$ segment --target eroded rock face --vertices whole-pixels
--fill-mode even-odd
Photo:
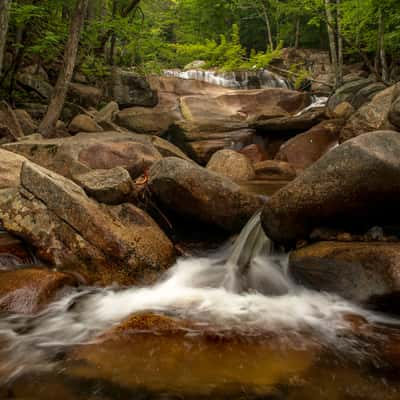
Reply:
[[[291,252],[289,263],[290,273],[299,283],[313,289],[335,293],[353,301],[362,302],[368,301],[372,298],[383,296],[387,297],[400,291],[400,243],[393,243],[371,242],[367,243],[351,242],[347,243],[339,242],[320,242]]]
[[[4,271],[0,272],[0,310],[6,312],[22,314],[33,314],[38,312],[48,305],[57,295],[60,291],[64,290],[69,286],[75,286],[77,283],[73,276],[62,273],[48,270],[44,268],[31,268],[12,271]]]
[[[149,172],[149,187],[161,204],[184,217],[196,219],[212,225],[218,226],[228,231],[239,231],[253,214],[262,206],[264,201],[259,197],[245,193],[233,182],[213,172],[189,162],[176,158],[171,157],[162,160],[154,164]]]
[[[214,153],[207,165],[207,169],[214,172],[218,173],[231,179],[235,181],[245,181],[249,180],[254,179],[255,175],[254,169],[250,159],[249,159],[244,155],[237,152],[233,150],[221,150],[215,153]]]
[[[275,158],[278,160],[288,162],[296,168],[299,169],[304,169],[310,166],[328,151],[338,145],[338,138],[340,130],[344,123],[342,120],[327,120],[315,126],[308,131],[298,135],[290,139],[281,146],[279,151]]]
[[[359,135],[369,132],[382,129],[391,129],[395,128],[389,123],[389,114],[393,100],[393,97],[395,86],[391,86],[375,95],[370,102],[365,104],[354,114],[347,121],[340,134],[340,142],[343,142]]]
[[[151,218],[142,211],[131,205],[125,204],[116,207],[102,206],[90,199],[80,187],[71,181],[61,176],[27,161],[23,165],[21,176],[21,189],[8,189],[0,192],[0,217],[6,230],[23,238],[37,250],[39,257],[62,269],[76,271],[90,283],[106,285],[116,282],[121,284],[144,283],[153,282],[159,274],[171,265],[174,259],[173,245]]]
[[[269,199],[261,218],[265,232],[272,240],[282,243],[292,243],[297,240],[307,239],[313,228],[324,226],[336,226],[353,230],[360,226],[380,226],[388,222],[392,224],[398,222],[397,213],[400,195],[400,134],[394,131],[377,131],[361,135],[331,150],[307,169],[295,180],[282,189]]]

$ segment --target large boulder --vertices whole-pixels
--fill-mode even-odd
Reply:
[[[278,160],[288,162],[296,168],[299,169],[304,169],[308,167],[316,161],[329,150],[338,145],[338,138],[340,130],[343,125],[343,120],[327,120],[315,126],[308,131],[298,135],[284,143],[281,147],[275,158]]]
[[[285,116],[273,118],[261,119],[250,124],[251,127],[261,134],[273,134],[275,135],[288,133],[292,135],[306,131],[310,129],[327,118],[326,113],[324,109],[316,109],[312,110],[309,110],[293,116]]]
[[[340,242],[320,242],[291,252],[289,260],[289,267],[291,275],[301,284],[313,289],[336,293],[352,301],[363,302],[368,301],[379,296],[389,296],[400,291],[400,243],[391,243],[371,242],[367,243],[353,242],[346,243]]]
[[[171,157],[162,160],[154,164],[149,172],[149,188],[162,205],[186,218],[192,218],[209,224],[218,226],[226,230],[235,232],[240,230],[254,213],[262,207],[264,201],[259,197],[242,192],[239,186],[228,179],[206,169],[178,158]]]
[[[245,181],[249,180],[254,179],[255,175],[254,169],[251,160],[244,155],[237,152],[233,150],[221,150],[215,153],[214,153],[207,165],[207,169],[214,172],[218,173],[231,179],[235,181]]]
[[[23,314],[33,314],[40,311],[56,298],[57,294],[69,287],[77,285],[76,279],[70,275],[53,271],[43,268],[29,268],[13,271],[0,271],[0,310],[4,312]]]
[[[122,167],[128,170],[134,178],[140,175],[156,161],[165,156],[174,156],[188,158],[176,146],[159,137],[143,135],[138,135],[126,132],[111,132],[81,133],[71,137],[59,139],[39,139],[25,140],[3,146],[8,150],[23,155],[35,163],[71,179],[78,175],[89,172],[94,169],[110,169],[116,167]]]
[[[39,257],[62,270],[76,271],[90,284],[110,285],[114,282],[121,284],[140,284],[154,282],[162,272],[174,262],[174,250],[173,245],[152,219],[141,210],[129,204],[114,207],[101,205],[90,199],[80,187],[71,181],[61,176],[27,161],[23,165],[21,173],[21,188],[0,191],[0,218],[6,230],[23,238],[36,249]]]
[[[26,89],[31,91],[37,94],[41,97],[45,99],[50,99],[53,92],[53,87],[48,81],[47,74],[43,73],[39,70],[35,70],[29,67],[26,69],[21,71],[16,74],[16,79],[19,85],[20,85]]]
[[[400,98],[399,96],[392,104],[389,112],[388,119],[389,117],[389,122],[398,129],[400,130]]]
[[[131,131],[139,133],[145,133],[155,135],[161,135],[165,133],[172,124],[182,118],[179,107],[179,103],[177,97],[173,95],[160,94],[160,101],[156,106],[151,108],[147,107],[135,107],[127,108],[117,113],[116,112],[115,120],[116,124]]]
[[[116,68],[112,72],[110,77],[106,85],[106,96],[112,100],[116,101],[122,109],[123,108],[138,106],[153,107],[157,104],[158,100],[157,92],[152,89],[145,77],[141,76],[136,73]]]
[[[95,87],[80,83],[74,83],[69,83],[68,92],[68,96],[71,101],[85,108],[97,107],[101,100],[103,93],[101,89]]]
[[[393,100],[393,96],[396,86],[394,85],[380,92],[373,97],[371,101],[365,104],[355,113],[348,119],[340,134],[340,141],[343,142],[356,136],[372,131],[384,129],[391,129],[395,128],[389,123],[389,114]]]
[[[103,170],[104,169],[98,169],[76,176],[75,181],[84,189],[87,194],[102,203],[114,205],[123,203],[129,200],[133,190],[133,182],[127,170],[121,167],[115,167],[115,168]]]
[[[69,132],[73,134],[75,134],[81,132],[100,132],[104,130],[96,123],[96,122],[93,118],[88,115],[82,114],[75,116],[70,123],[68,127]]]
[[[297,179],[286,186],[269,199],[263,211],[261,219],[265,232],[272,240],[282,243],[291,243],[297,240],[307,239],[313,228],[324,226],[337,226],[354,230],[362,226],[382,226],[382,224],[400,222],[397,211],[400,198],[400,135],[394,131],[377,131],[361,135],[333,149],[303,172]]]
[[[181,108],[183,116],[188,120],[219,119],[228,119],[240,121],[255,120],[292,115],[297,113],[306,107],[311,103],[311,98],[308,94],[287,89],[283,89],[269,88],[271,89],[247,90],[235,91],[216,96],[199,95],[187,96],[181,98]]]

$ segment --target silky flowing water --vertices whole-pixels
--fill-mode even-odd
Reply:
[[[235,242],[202,257],[181,259],[155,286],[142,288],[75,289],[36,316],[4,315],[0,323],[0,399],[112,400],[117,399],[328,399],[400,399],[400,384],[398,374],[400,363],[400,333],[396,319],[366,310],[331,294],[313,292],[294,284],[286,272],[287,256],[274,246],[264,234],[258,213],[249,222]]]

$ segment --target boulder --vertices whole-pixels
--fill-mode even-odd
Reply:
[[[180,149],[167,141],[159,137],[112,131],[110,132],[81,133],[71,137],[60,139],[53,139],[25,140],[3,146],[8,150],[25,156],[33,162],[64,176],[71,179],[78,175],[89,172],[93,169],[108,169],[120,166],[126,169],[135,177],[139,176],[154,162],[165,156],[174,156],[187,159]]]
[[[391,108],[395,86],[391,86],[375,95],[370,102],[365,104],[354,114],[347,121],[340,134],[340,142],[343,142],[352,138],[353,137],[372,131],[384,129],[391,129],[395,128],[389,123],[389,112]]]
[[[115,123],[120,126],[137,133],[145,133],[159,136],[165,133],[172,124],[182,118],[179,107],[179,103],[177,97],[173,95],[164,95],[160,94],[160,101],[154,108],[140,107],[127,108],[117,113],[115,117]]]
[[[14,188],[19,186],[20,182],[20,172],[23,164],[26,158],[12,152],[1,149],[0,150],[0,189],[10,188]]]
[[[240,153],[245,155],[248,158],[254,163],[260,162],[265,160],[267,157],[267,155],[264,150],[259,144],[254,144],[253,142],[253,144],[243,147],[240,151]]]
[[[127,170],[133,179],[137,178],[140,175],[158,160],[162,159],[161,154],[153,147],[146,144],[133,142],[129,143],[98,143],[88,147],[81,151],[79,155],[79,162],[92,169],[111,169],[117,167],[122,167]]]
[[[335,293],[347,299],[358,302],[365,302],[381,296],[387,297],[400,291],[400,243],[389,243],[373,242],[365,243],[351,242],[347,243],[339,242],[320,242],[291,252],[289,260],[289,269],[292,276],[301,284],[313,289]]]
[[[84,108],[97,107],[101,100],[103,93],[101,89],[95,87],[80,83],[74,83],[69,83],[68,92],[68,98],[74,103],[78,104]]]
[[[292,180],[297,176],[296,171],[294,167],[290,164],[286,162],[274,160],[267,160],[253,164],[256,175],[256,179],[267,180]]]
[[[11,141],[16,140],[24,136],[24,133],[22,129],[17,116],[14,110],[3,100],[0,104],[0,125],[2,128],[2,134],[0,134],[0,137],[5,137]]]
[[[77,285],[76,279],[69,275],[62,273],[53,271],[43,268],[31,268],[12,271],[0,271],[0,310],[4,312],[23,314],[33,314],[40,311],[56,298],[57,294],[69,287]]]
[[[127,170],[120,167],[115,167],[115,168],[103,170],[101,169],[96,169],[84,174],[75,176],[75,182],[81,186],[89,196],[94,198],[99,202],[113,205],[120,204],[127,201],[132,194],[133,188],[133,183]]]
[[[348,119],[355,111],[354,107],[349,103],[349,102],[345,101],[336,106],[333,110],[331,114],[333,118],[340,119]]]
[[[391,105],[388,117],[389,118],[389,122],[398,129],[400,130],[400,98],[399,96]]]
[[[70,133],[75,134],[79,132],[100,132],[103,130],[96,122],[93,118],[88,115],[80,114],[73,118],[68,127],[68,129]]]
[[[377,131],[361,135],[333,149],[304,171],[297,179],[286,186],[269,199],[263,211],[261,218],[265,232],[273,240],[280,243],[292,243],[298,240],[306,239],[314,228],[325,226],[336,226],[353,231],[360,227],[382,226],[386,223],[393,224],[399,220],[397,212],[400,194],[400,134],[394,131]]]
[[[149,188],[162,205],[184,217],[191,218],[216,226],[231,232],[237,232],[243,227],[254,213],[261,208],[264,202],[262,198],[242,192],[239,186],[231,181],[215,173],[179,158],[171,157],[155,163],[149,171]]]
[[[112,207],[99,204],[88,197],[80,187],[71,181],[61,176],[27,161],[23,165],[21,175],[21,188],[0,191],[0,218],[6,230],[23,238],[36,249],[39,257],[62,270],[70,270],[78,273],[90,284],[109,285],[115,282],[123,285],[151,283],[158,278],[161,273],[174,262],[174,246],[151,218],[141,210],[129,204]]]
[[[181,110],[185,119],[193,121],[205,119],[220,119],[241,121],[267,119],[275,117],[288,116],[295,114],[307,107],[311,102],[310,95],[303,92],[299,92],[287,89],[268,88],[270,89],[230,91],[224,94],[216,96],[206,95],[197,95],[181,97],[180,102]]]
[[[370,78],[361,78],[358,76],[350,75],[347,80],[344,76],[344,84],[335,91],[333,95],[331,95],[328,101],[327,106],[330,111],[334,110],[336,106],[343,102],[349,102],[356,110],[360,107],[371,100],[374,95],[385,89],[385,85],[381,83],[376,83]]]
[[[22,109],[16,109],[15,111],[14,109],[15,115],[16,117],[22,130],[24,135],[27,136],[33,134],[37,131],[37,125],[33,120],[29,113],[26,111]]]
[[[288,162],[297,169],[304,169],[308,167],[316,161],[328,151],[338,145],[338,138],[340,130],[343,125],[343,120],[327,120],[315,126],[308,131],[298,135],[284,143],[281,147],[275,158],[278,160]]]
[[[214,172],[218,173],[231,179],[235,181],[245,181],[249,180],[254,179],[255,175],[254,169],[251,160],[244,155],[232,150],[221,150],[213,154],[213,155],[207,165],[207,169]]]
[[[324,109],[317,109],[313,110],[309,110],[293,116],[286,116],[273,118],[263,119],[250,123],[250,127],[256,130],[260,134],[277,134],[288,133],[292,135],[306,131],[321,122],[327,118],[326,113]]]
[[[146,78],[133,72],[116,68],[112,71],[111,75],[106,84],[106,96],[111,100],[116,101],[121,108],[125,108],[137,106],[154,107],[158,101],[157,91],[152,90]]]
[[[50,99],[53,92],[53,86],[48,82],[47,78],[40,73],[32,73],[32,71],[21,71],[16,74],[16,79],[19,85],[27,89],[36,93],[41,97],[45,99]]]
[[[95,121],[100,124],[100,123],[105,121],[110,122],[114,121],[116,115],[119,111],[119,107],[118,105],[115,101],[111,101],[97,112],[95,115]]]

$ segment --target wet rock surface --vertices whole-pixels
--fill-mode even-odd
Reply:
[[[263,200],[259,197],[244,193],[239,186],[228,179],[206,169],[177,158],[166,158],[153,165],[149,172],[149,187],[160,203],[178,213],[183,217],[198,219],[209,224],[218,226],[228,231],[239,231],[248,220],[263,204]]]

